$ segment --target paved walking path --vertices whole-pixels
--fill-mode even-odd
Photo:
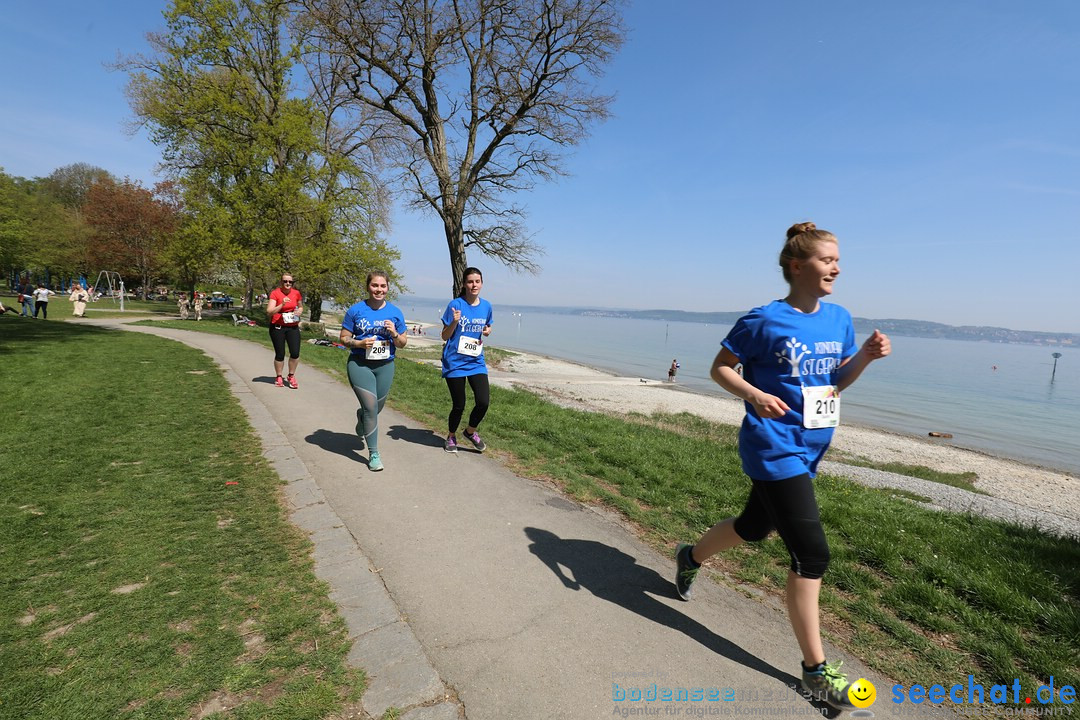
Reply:
[[[644,714],[686,717],[744,714],[817,716],[818,710],[788,689],[797,682],[799,652],[778,602],[718,584],[698,581],[693,602],[678,601],[671,583],[674,562],[641,542],[607,511],[580,506],[544,484],[515,476],[496,459],[462,449],[456,456],[443,453],[441,435],[387,408],[380,416],[380,451],[387,470],[372,474],[354,431],[357,402],[346,385],[300,362],[298,391],[273,386],[272,355],[264,346],[216,335],[160,328],[128,327],[199,347],[217,361],[263,442],[264,452],[286,482],[292,520],[312,535],[317,574],[328,582],[355,641],[349,660],[367,671],[370,683],[362,707],[374,719],[396,706],[403,720],[590,718]],[[851,680],[864,675],[877,685],[879,699],[872,709],[878,717],[895,717],[898,708],[890,702],[892,682],[870,672],[841,649],[828,648],[831,661],[843,659]],[[731,688],[737,700],[634,701],[634,691]],[[927,718],[935,714],[925,705],[907,709]],[[927,684],[950,680],[927,677]]]

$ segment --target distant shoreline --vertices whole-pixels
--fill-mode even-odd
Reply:
[[[991,326],[954,326],[930,321],[903,319],[873,319],[854,317],[853,321],[857,332],[868,333],[878,329],[890,334],[912,337],[1033,345],[1055,348],[1074,349],[1080,348],[1080,333],[1016,330]],[[507,307],[536,313],[652,320],[714,325],[733,324],[747,311],[734,311],[698,312],[660,309],[652,310],[637,310],[580,306],[535,306],[501,303]],[[446,300],[406,296],[400,300],[403,306],[407,300],[414,304],[445,305]]]

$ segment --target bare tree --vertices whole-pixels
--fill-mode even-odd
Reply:
[[[311,43],[338,61],[324,64],[342,79],[356,113],[385,148],[415,206],[435,211],[443,223],[453,274],[454,294],[459,292],[469,246],[518,270],[535,271],[539,249],[525,233],[522,208],[506,196],[533,187],[536,181],[561,174],[562,151],[585,138],[589,124],[607,117],[612,97],[597,93],[591,83],[624,40],[619,0],[301,0],[301,18]]]

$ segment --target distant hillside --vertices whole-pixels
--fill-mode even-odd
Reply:
[[[898,319],[876,319],[854,318],[855,330],[861,334],[871,333],[875,328],[892,335],[991,342],[1029,344],[1056,347],[1080,347],[1080,334],[1027,331],[985,326],[953,326],[929,321]],[[722,325],[731,325],[745,312],[692,312],[676,310],[629,310],[589,307],[551,307],[514,305],[515,309],[541,313],[660,320]],[[426,299],[414,298],[418,301]]]
[[[985,326],[953,326],[927,321],[895,319],[884,319],[874,320],[856,317],[854,321],[857,332],[868,333],[877,328],[887,333],[906,336],[968,340],[1007,343],[1017,343],[1049,346],[1080,347],[1080,335],[1074,334],[1016,330]]]

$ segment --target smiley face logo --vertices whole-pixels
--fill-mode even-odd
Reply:
[[[864,678],[860,678],[849,687],[848,694],[848,698],[855,707],[860,708],[868,708],[876,701],[876,689],[872,683]]]

